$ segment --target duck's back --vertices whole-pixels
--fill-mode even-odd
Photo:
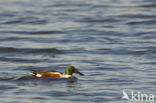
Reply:
[[[61,77],[62,73],[58,72],[59,71],[49,70],[42,70],[40,71],[36,71],[32,72],[34,73],[36,77],[57,77],[55,78],[60,77]]]

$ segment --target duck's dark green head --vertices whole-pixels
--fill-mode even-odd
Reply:
[[[65,74],[72,75],[74,73],[78,74],[82,76],[85,75],[81,73],[73,66],[67,66],[65,72]]]

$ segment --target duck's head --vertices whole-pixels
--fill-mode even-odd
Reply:
[[[81,73],[73,66],[67,66],[65,72],[65,74],[72,75],[74,73],[78,74],[82,76],[85,75]]]

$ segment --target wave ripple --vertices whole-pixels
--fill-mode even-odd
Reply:
[[[7,47],[0,47],[0,52],[3,53],[51,53],[62,54],[63,52],[63,51],[53,48],[21,48]]]

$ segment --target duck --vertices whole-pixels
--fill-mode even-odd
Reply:
[[[57,71],[51,70],[42,70],[30,72],[31,75],[36,77],[43,78],[77,78],[71,74],[75,73],[78,74],[81,76],[85,75],[84,74],[80,72],[73,66],[67,66],[65,70],[65,74],[62,73]]]

